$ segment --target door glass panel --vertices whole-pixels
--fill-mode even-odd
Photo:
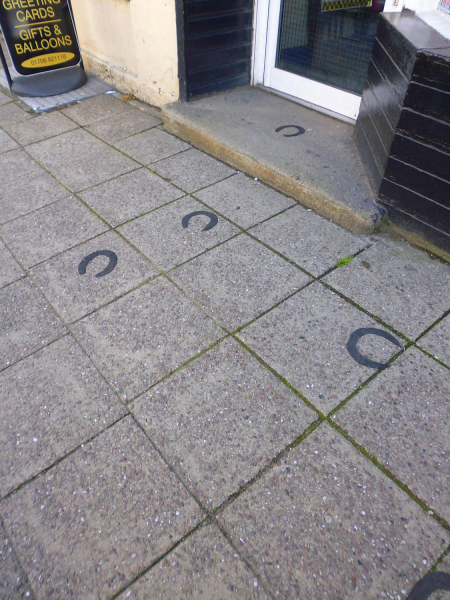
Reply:
[[[378,13],[383,10],[384,0],[283,0],[282,4],[276,61],[277,68],[329,85],[351,92],[362,94],[376,32]]]

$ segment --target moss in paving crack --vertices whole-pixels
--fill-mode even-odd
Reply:
[[[353,257],[354,256],[347,256],[343,258],[338,260],[336,264],[337,264],[337,267],[341,267],[346,265],[350,263],[352,261]]]

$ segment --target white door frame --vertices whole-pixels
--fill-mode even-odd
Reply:
[[[289,96],[301,103],[320,111],[340,117],[346,120],[355,121],[358,115],[361,99],[360,95],[349,93],[313,80],[275,68],[275,63],[281,4],[282,0],[255,0],[252,85],[262,85]],[[397,0],[386,0],[385,10],[393,11],[393,4]],[[394,10],[399,10],[397,5]]]

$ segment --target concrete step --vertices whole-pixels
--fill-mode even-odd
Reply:
[[[164,106],[162,113],[165,129],[236,168],[257,178],[342,226],[356,233],[371,233],[380,222],[384,214],[384,209],[376,203],[376,199],[370,187],[353,138],[353,126],[257,88],[242,88],[238,90],[219,94],[187,103],[178,102]],[[276,129],[287,125],[302,127],[301,134],[297,128]]]

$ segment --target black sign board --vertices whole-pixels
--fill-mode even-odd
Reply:
[[[81,57],[68,0],[0,0],[0,23],[9,52],[15,68],[20,75],[30,75],[76,65],[80,62]]]

